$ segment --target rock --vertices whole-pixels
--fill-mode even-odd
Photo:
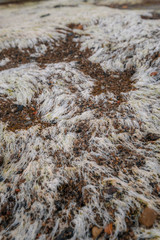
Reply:
[[[95,226],[92,228],[92,235],[93,239],[97,239],[99,237],[103,230],[102,228],[99,228]]]
[[[141,214],[141,215],[139,219],[139,223],[147,227],[148,228],[152,227],[157,217],[157,215],[156,211],[148,207],[146,207]]]
[[[111,235],[113,230],[113,224],[111,223],[107,225],[104,230],[106,234],[107,233],[109,235]]]

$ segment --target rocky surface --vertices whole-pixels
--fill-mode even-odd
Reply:
[[[6,1],[0,5],[0,153],[0,240],[32,240],[36,239],[45,240],[58,240],[73,239],[77,240],[106,239],[112,240],[143,239],[160,239],[160,200],[160,110],[160,56],[159,5],[158,1],[123,1],[79,1],[52,0],[48,1]]]

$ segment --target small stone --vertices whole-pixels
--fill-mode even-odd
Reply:
[[[155,76],[159,73],[157,72],[153,72],[149,75],[151,76]]]
[[[80,23],[77,27],[77,29],[82,30],[83,30],[83,27]]]
[[[34,113],[33,111],[33,115],[37,115],[38,112],[36,110]]]
[[[147,227],[148,228],[152,227],[157,217],[157,215],[156,211],[148,207],[146,207],[141,214],[141,215],[139,219],[139,223]]]
[[[24,107],[23,105],[17,105],[17,107],[16,111],[22,111]]]
[[[93,239],[97,239],[99,237],[103,230],[102,228],[99,228],[95,226],[92,228],[92,235]]]
[[[16,194],[20,192],[20,189],[15,189],[15,192]]]
[[[107,233],[109,235],[111,235],[113,230],[113,224],[111,223],[107,225],[104,230],[106,234]]]

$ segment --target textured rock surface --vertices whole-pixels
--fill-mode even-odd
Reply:
[[[106,1],[62,1],[55,0],[18,4],[0,5],[0,147],[0,204],[1,208],[0,219],[0,239],[30,240],[71,239],[85,240],[92,239],[92,230],[95,226],[100,229],[104,229],[101,238],[117,239],[121,240],[130,239],[152,239],[160,237],[160,228],[158,215],[160,211],[159,193],[160,153],[160,118],[159,103],[160,89],[159,85],[160,77],[160,24],[158,8],[154,14],[147,10],[124,10],[103,6]],[[157,218],[149,230],[143,225],[139,225],[139,216],[146,205],[157,212]],[[119,4],[132,4],[133,1],[118,1]],[[107,4],[117,4],[117,1],[108,1]],[[110,230],[105,230],[106,226],[111,226],[112,234]],[[148,9],[149,4],[141,6]]]

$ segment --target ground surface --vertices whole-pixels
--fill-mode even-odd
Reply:
[[[159,1],[72,1],[60,1],[55,0],[38,2],[20,1],[0,5],[0,184],[0,240],[32,240],[36,239],[45,240],[58,240],[73,239],[77,240],[106,239],[124,240],[129,239],[160,239],[160,118],[160,20]]]

